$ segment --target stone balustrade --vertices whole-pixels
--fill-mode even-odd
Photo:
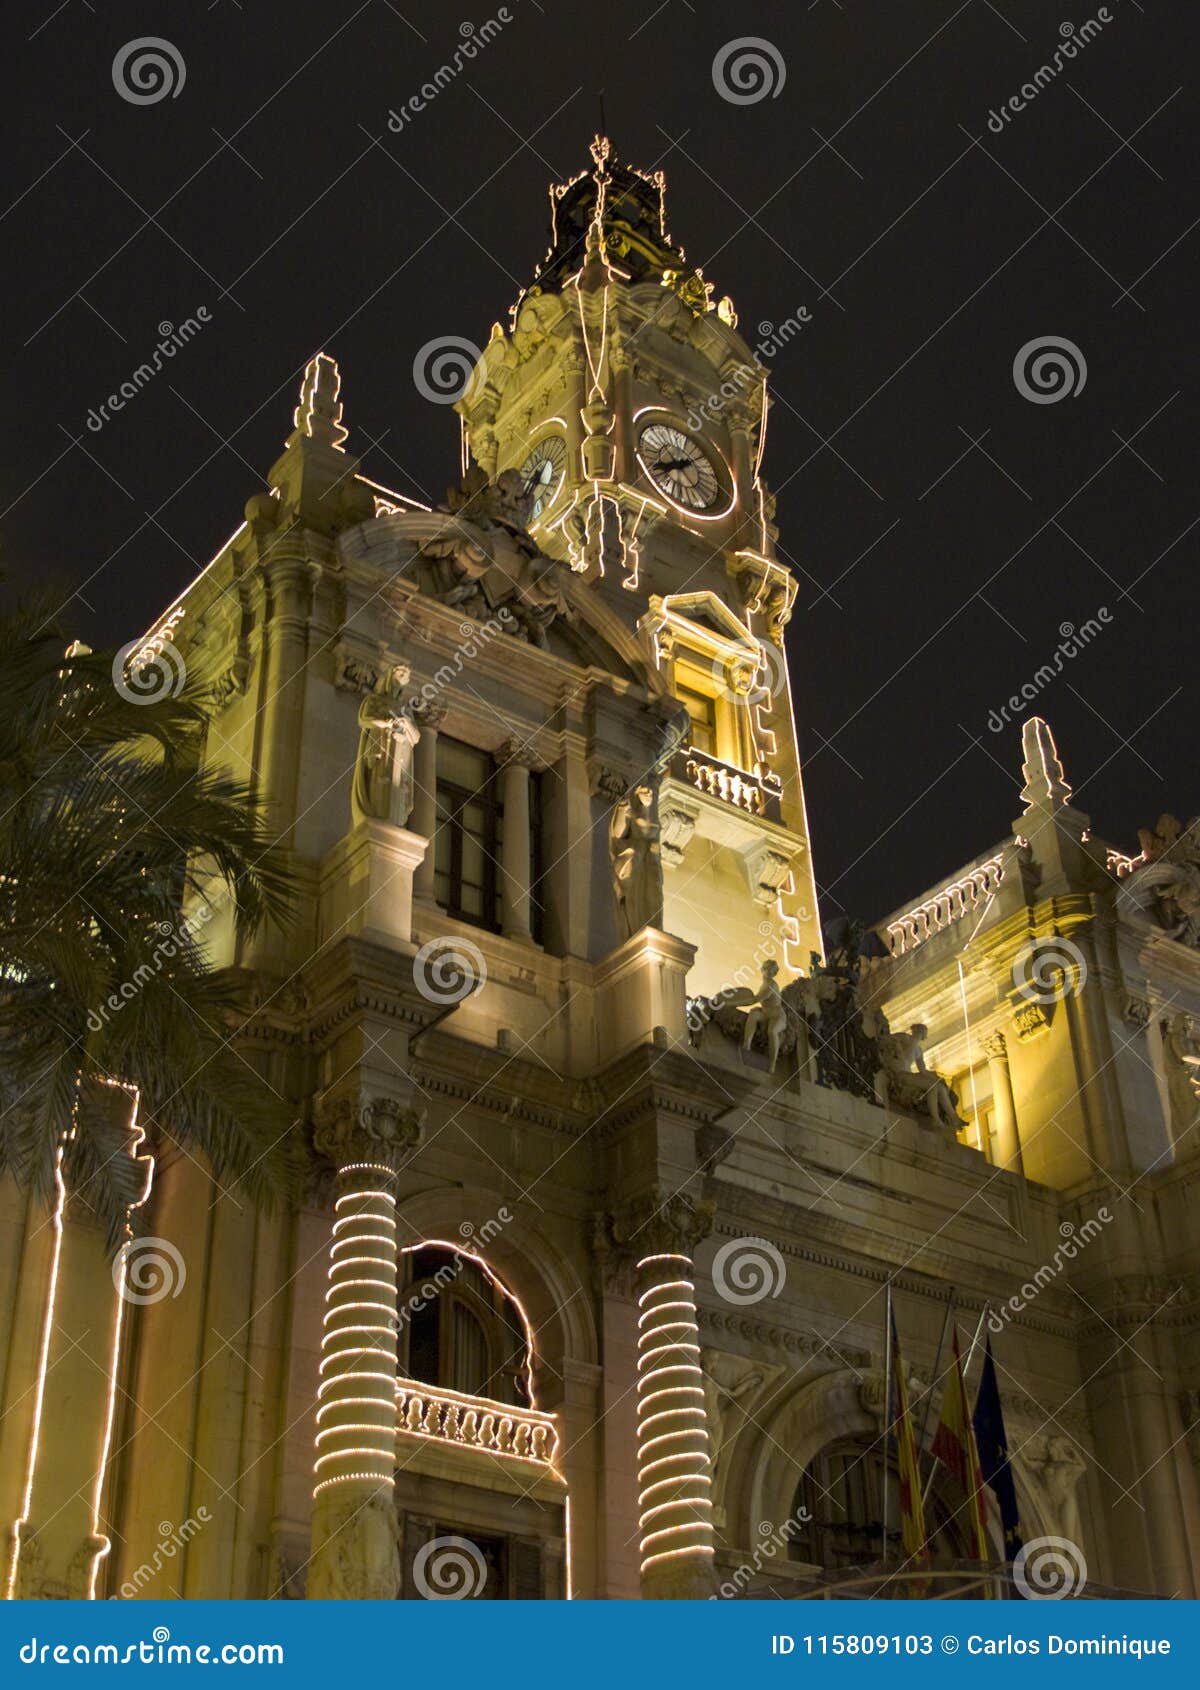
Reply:
[[[772,793],[758,776],[691,748],[678,755],[676,773],[702,792],[755,816],[767,816]]]
[[[888,923],[886,931],[889,948],[894,957],[912,950],[929,938],[985,905],[998,889],[1004,877],[1003,854],[997,854],[949,884],[910,911]]]
[[[554,1466],[559,1441],[555,1416],[522,1406],[510,1405],[400,1378],[396,1382],[398,1432],[550,1466]]]

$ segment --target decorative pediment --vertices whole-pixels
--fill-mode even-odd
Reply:
[[[758,665],[761,647],[748,627],[711,591],[696,592],[652,597],[649,602],[651,615],[662,629],[693,636],[702,648],[733,655],[728,648],[735,647]]]

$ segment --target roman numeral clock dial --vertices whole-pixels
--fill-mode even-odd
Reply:
[[[638,455],[644,469],[654,483],[672,502],[686,510],[706,510],[714,504],[719,492],[719,482],[713,465],[699,445],[677,427],[661,422],[648,424],[639,435]]]
[[[532,449],[518,471],[524,483],[526,496],[531,500],[529,521],[536,521],[553,503],[561,485],[566,463],[566,442],[561,436],[553,435],[542,440]]]

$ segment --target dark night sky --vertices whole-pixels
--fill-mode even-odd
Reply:
[[[0,528],[10,580],[60,578],[71,630],[95,643],[131,639],[177,594],[235,526],[287,434],[300,366],[322,346],[339,358],[351,447],[380,481],[435,498],[457,469],[457,419],[414,391],[413,354],[437,335],[483,339],[545,248],[546,184],[582,167],[604,87],[609,130],[623,158],[667,171],[671,231],[737,305],[748,340],[807,305],[813,321],[776,356],[766,469],[801,589],[789,639],[814,847],[827,907],[878,917],[1000,838],[1018,809],[1019,728],[989,732],[988,715],[1055,653],[1061,627],[1110,611],[1109,626],[1040,694],[1080,801],[1104,836],[1129,847],[1136,824],[1200,806],[1192,756],[1196,725],[1195,253],[1197,13],[1193,0],[1108,0],[1112,20],[999,136],[986,121],[1055,51],[1063,24],[1098,17],[1091,0],[823,0],[744,5],[509,2],[511,22],[399,137],[386,120],[454,52],[461,23],[497,17],[490,0],[454,11],[417,0],[126,5],[34,0],[13,15],[5,71],[10,140],[3,226],[9,417]],[[1013,384],[1017,349],[1048,334],[1076,342],[1088,364],[1084,391],[1053,405],[1032,405]],[[137,107],[116,95],[111,63],[124,42],[167,36],[187,64],[180,96]],[[787,65],[779,96],[735,106],[713,88],[713,56],[735,34],[767,37]],[[160,322],[178,322],[204,305],[213,322],[99,434],[85,428],[88,412],[153,351]]]

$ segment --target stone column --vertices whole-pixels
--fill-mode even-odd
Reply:
[[[640,1572],[643,1599],[703,1599],[712,1593],[715,1543],[711,1499],[712,1463],[693,1276],[694,1247],[711,1227],[712,1209],[676,1195],[642,1200],[621,1227],[635,1260],[638,1317],[637,1442]]]
[[[278,829],[282,846],[291,847],[297,808],[308,649],[308,632],[314,592],[321,568],[287,541],[279,540],[267,551],[258,567],[266,605],[266,625],[263,632],[264,654],[256,776],[261,793],[269,801],[272,824]]]
[[[435,902],[435,885],[437,809],[437,751],[438,731],[446,715],[445,707],[429,704],[414,706],[414,716],[420,732],[420,737],[414,749],[414,805],[410,823],[411,830],[428,841],[425,857],[414,874],[413,895],[415,900],[430,903]]]
[[[532,849],[530,806],[530,773],[536,762],[525,747],[511,741],[499,754],[503,829],[501,845],[501,896],[502,930],[506,937],[528,941],[531,936],[530,908]]]
[[[316,1148],[335,1165],[335,1195],[317,1415],[312,1558],[306,1594],[313,1599],[394,1599],[399,1587],[400,1569],[394,1501],[396,1418],[397,1247],[395,1186],[398,1170],[420,1139],[420,1116],[398,1100],[353,1094],[334,1099],[316,1133]]]
[[[996,1153],[998,1165],[1018,1173],[1024,1172],[1006,1039],[1002,1032],[998,1032],[985,1039],[983,1047],[987,1058],[993,1091],[993,1107],[996,1124]]]

